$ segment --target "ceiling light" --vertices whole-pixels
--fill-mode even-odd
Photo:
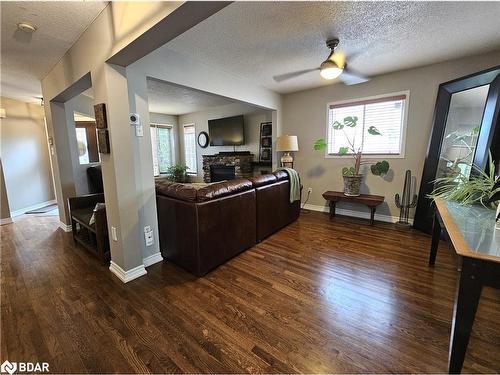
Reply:
[[[6,118],[6,112],[5,108],[0,108],[0,118]]]
[[[28,33],[34,33],[37,29],[37,27],[32,24],[28,22],[22,22],[17,25],[18,29]]]
[[[338,66],[334,61],[330,60],[326,60],[321,64],[320,69],[320,74],[324,79],[331,80],[337,78],[343,71],[343,69]]]

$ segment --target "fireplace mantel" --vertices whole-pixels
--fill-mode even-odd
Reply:
[[[254,154],[222,153],[223,154],[207,155],[202,155],[203,161],[203,176],[204,182],[211,182],[210,173],[210,166],[214,165],[227,166],[235,166],[235,178],[250,178],[253,174],[253,170],[252,163],[254,159]]]

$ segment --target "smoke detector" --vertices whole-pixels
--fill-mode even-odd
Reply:
[[[19,29],[27,33],[34,33],[37,29],[37,27],[32,24],[28,22],[22,22],[17,25],[18,29]]]

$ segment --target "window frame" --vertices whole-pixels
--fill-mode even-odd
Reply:
[[[195,169],[197,169],[193,172],[189,172],[189,168],[186,172],[188,175],[197,177],[198,175],[198,154],[196,138],[196,127],[195,123],[188,123],[182,125],[183,130],[182,135],[183,149],[184,165],[187,165],[186,160],[186,146],[185,133],[185,129],[186,127],[190,127],[192,126],[194,130],[194,140],[195,160]]]
[[[171,151],[171,155],[172,165],[176,165],[175,148],[175,144],[174,125],[159,123],[150,122],[149,127],[150,125],[150,130],[153,126],[155,129],[159,127],[162,128],[169,128],[171,131],[171,136],[170,141],[171,145],[170,149]],[[159,177],[163,175],[166,175],[166,173],[161,173],[160,170],[158,175],[154,175],[154,177]],[[156,152],[158,155],[158,144],[156,144]],[[159,166],[158,169],[159,171]]]
[[[406,150],[406,139],[408,120],[408,113],[410,97],[410,90],[403,90],[405,91],[392,92],[373,96],[358,98],[354,98],[340,101],[328,102],[326,105],[326,134],[325,138],[328,142],[328,136],[330,124],[329,123],[329,114],[330,106],[343,105],[350,104],[354,105],[359,102],[372,100],[376,100],[398,96],[405,96],[405,101],[400,141],[400,153],[396,154],[379,153],[377,154],[362,154],[364,159],[377,159],[381,158],[388,159],[404,159]],[[325,148],[325,158],[330,159],[341,159],[352,158],[353,154],[339,155],[338,153],[332,154],[328,153],[328,147]]]

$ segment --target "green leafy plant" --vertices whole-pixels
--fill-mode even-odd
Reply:
[[[458,175],[439,178],[434,181],[435,187],[431,194],[427,196],[433,200],[438,199],[457,201],[465,205],[480,204],[486,207],[493,208],[500,199],[500,177],[495,177],[495,166],[490,153],[489,158],[489,173],[486,173],[475,165],[472,165],[473,172],[471,177],[462,173]]]
[[[188,167],[184,165],[178,164],[169,167],[167,171],[167,178],[172,181],[182,183],[187,181],[188,180],[187,171]]]
[[[349,116],[344,118],[342,123],[336,121],[331,125],[334,131],[342,131],[344,134],[348,144],[339,148],[338,154],[342,156],[352,153],[355,163],[353,167],[343,167],[341,175],[351,177],[360,175],[359,171],[361,165],[371,163],[368,161],[362,161],[362,145],[356,149],[355,144],[355,134],[351,139],[346,132],[344,128],[355,128],[357,125],[358,117],[354,116]],[[386,174],[390,167],[389,163],[385,160],[371,165],[371,172],[375,175],[381,176]],[[327,142],[323,139],[318,139],[314,144],[314,150],[323,150],[327,148]],[[374,126],[370,126],[367,130],[368,134],[374,136],[382,135],[380,131]]]

